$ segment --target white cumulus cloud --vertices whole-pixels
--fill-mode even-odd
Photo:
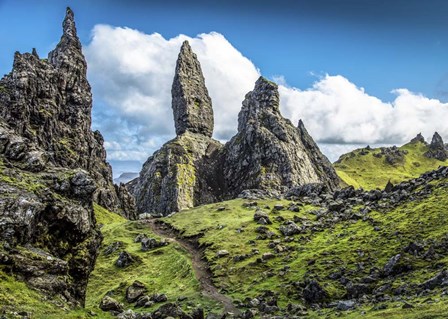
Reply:
[[[188,40],[200,61],[215,113],[215,138],[227,141],[237,130],[237,116],[246,93],[252,89],[260,73],[256,66],[219,33],[201,34],[193,38],[183,35],[168,39],[157,33],[147,34],[128,28],[98,25],[93,29],[91,42],[84,48],[89,66],[89,75],[94,95],[94,124],[105,136],[109,160],[136,160],[143,161],[165,142],[174,136],[174,125],[171,104],[171,88],[177,56],[183,41]],[[311,88],[301,89],[288,86],[286,80],[280,76],[274,78],[279,84],[282,113],[296,124],[302,118],[308,130],[332,161],[342,152],[361,144],[398,144],[406,142],[420,132],[429,139],[435,130],[448,139],[448,104],[402,89],[393,90],[396,96],[392,102],[385,102],[369,94],[341,75],[327,75],[317,79]]]
[[[406,89],[399,89],[392,91],[396,96],[392,102],[384,102],[377,98],[366,93],[363,88],[358,87],[343,76],[333,76],[327,75],[315,83],[310,89],[302,90],[285,86],[280,86],[281,103],[284,114],[296,123],[300,118],[304,119],[305,124],[315,139],[323,143],[346,144],[355,143],[370,144],[381,143],[386,144],[405,143],[420,132],[429,139],[436,130],[444,137],[448,137],[448,126],[446,122],[448,115],[448,104],[413,93]]]
[[[237,125],[237,116],[244,95],[253,88],[253,84],[259,76],[259,72],[249,59],[245,57],[226,40],[224,36],[218,33],[201,34],[194,38],[183,35],[170,39],[165,39],[159,34],[146,34],[133,29],[103,25],[96,25],[92,33],[92,41],[84,48],[89,66],[89,79],[92,84],[95,101],[94,116],[94,123],[104,134],[107,141],[108,157],[112,159],[138,159],[143,161],[164,142],[174,136],[174,125],[171,104],[171,88],[177,56],[183,41],[188,40],[201,63],[207,87],[213,103],[215,115],[215,138],[225,140],[235,133]]]

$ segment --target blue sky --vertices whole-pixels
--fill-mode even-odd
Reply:
[[[412,113],[419,118],[423,104],[429,119],[441,117],[438,113],[431,113],[430,108],[446,110],[448,97],[448,1],[385,0],[269,1],[169,1],[62,1],[58,0],[28,1],[0,0],[0,72],[4,74],[10,71],[14,51],[26,52],[35,46],[42,57],[60,40],[61,24],[67,5],[74,10],[79,35],[86,51],[90,70],[89,76],[94,94],[94,127],[100,129],[105,136],[109,153],[112,160],[133,160],[132,156],[124,156],[117,150],[121,144],[139,145],[139,162],[174,134],[171,130],[151,129],[153,123],[136,122],[137,114],[130,114],[129,108],[124,110],[109,101],[117,100],[107,92],[102,79],[116,77],[123,78],[123,74],[99,65],[97,61],[113,59],[105,53],[99,58],[94,50],[99,44],[110,45],[109,51],[114,51],[113,44],[107,44],[105,38],[121,31],[113,27],[128,27],[124,32],[139,31],[142,43],[152,43],[159,40],[143,36],[157,32],[166,40],[163,45],[171,47],[180,33],[197,42],[192,48],[199,51],[209,43],[196,35],[217,32],[225,37],[225,41],[212,36],[231,52],[238,52],[255,66],[243,70],[249,79],[257,72],[280,81],[284,86],[284,113],[294,121],[303,116],[312,134],[322,143],[338,144],[338,151],[344,150],[340,146],[361,143],[400,143],[414,134],[383,133],[369,140],[369,132],[381,132],[381,125],[364,123],[359,128],[365,137],[358,139],[342,127],[353,124],[341,120],[328,135],[320,127],[327,125],[329,120],[321,121],[306,109],[313,108],[328,113],[328,100],[338,100],[336,115],[350,116],[352,108],[362,108],[365,102],[373,110],[370,118],[360,120],[354,116],[352,121],[383,120],[391,116],[390,109],[404,109],[393,117],[402,124],[397,130],[410,126],[429,133],[433,128],[419,125],[417,119],[405,120],[406,107],[412,106]],[[117,125],[122,125],[130,139],[124,140],[115,133]],[[217,138],[224,140],[229,137],[228,131],[218,129]],[[292,102],[302,104],[300,111],[293,111]],[[95,29],[96,25],[109,25],[111,29]],[[219,109],[218,92],[212,98]],[[140,94],[149,98],[153,88]],[[207,61],[207,53],[205,49],[199,56]],[[132,155],[132,147],[120,150]],[[124,99],[122,103],[131,103],[135,98]],[[165,112],[170,113],[170,105],[165,105]],[[136,85],[130,80],[123,85]],[[317,105],[313,104],[315,100],[323,101]],[[240,94],[234,99],[240,102]],[[445,127],[433,127],[441,131]],[[337,155],[331,153],[332,160]],[[136,79],[134,74],[128,78]],[[376,114],[382,114],[378,120]]]
[[[283,75],[291,85],[304,88],[309,86],[315,79],[310,73],[342,74],[371,94],[387,100],[391,99],[390,92],[393,88],[404,87],[427,96],[446,99],[442,92],[448,90],[448,1],[425,1],[346,0],[320,1],[168,1],[24,1],[0,0],[0,38],[2,42],[0,72],[5,73],[9,71],[14,50],[27,51],[34,46],[42,53],[48,52],[60,36],[60,21],[68,4],[75,12],[80,37],[83,43],[88,43],[93,25],[100,23],[130,27],[148,33],[157,32],[168,38],[181,33],[193,36],[199,33],[214,31],[224,34],[226,38],[268,76]]]

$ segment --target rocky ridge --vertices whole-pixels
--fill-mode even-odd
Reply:
[[[94,213],[94,202],[120,213],[130,218],[134,218],[134,200],[123,186],[113,186],[111,167],[106,161],[106,155],[101,134],[97,131],[91,132],[91,119],[92,97],[86,74],[87,66],[77,34],[72,10],[67,8],[61,40],[54,50],[50,52],[47,59],[41,59],[35,49],[30,53],[15,53],[12,71],[0,80],[0,270],[14,275],[53,300],[75,306],[84,305],[88,277],[94,266],[102,238],[96,224]]]
[[[279,108],[279,92],[276,84],[261,77],[256,82],[254,90],[247,94],[238,120],[238,133],[225,145],[224,176],[227,193],[233,198],[239,195],[245,189],[264,189],[282,192],[294,186],[312,183],[321,183],[327,186],[330,190],[338,187],[339,179],[330,163],[320,151],[315,143],[309,135],[301,120],[297,129],[290,121],[281,116]]]
[[[322,153],[307,132],[302,121],[297,128],[288,120],[282,117],[279,110],[279,94],[277,85],[261,77],[256,82],[254,90],[246,95],[239,117],[238,132],[225,146],[211,138],[213,131],[213,110],[199,62],[188,43],[184,42],[179,54],[172,89],[172,103],[177,137],[166,144],[146,161],[138,178],[126,185],[135,196],[139,214],[148,213],[165,216],[178,211],[200,205],[237,197],[243,191],[249,189],[257,189],[278,194],[285,192],[289,187],[311,183],[322,183],[331,191],[339,186],[339,179],[330,163]]]
[[[87,64],[83,55],[81,44],[77,35],[73,12],[68,8],[63,24],[63,34],[56,48],[48,54],[48,59],[41,59],[35,49],[31,54],[15,52],[12,72],[0,80],[0,115],[11,128],[20,135],[38,145],[45,153],[41,165],[51,163],[57,166],[72,168],[81,168],[88,171],[98,186],[94,194],[95,202],[113,211],[124,212],[131,218],[133,217],[133,207],[123,207],[112,181],[112,172],[111,167],[106,161],[106,153],[103,145],[104,139],[99,131],[91,132],[91,120],[92,98],[91,89],[87,79]],[[126,191],[124,187],[120,191]]]

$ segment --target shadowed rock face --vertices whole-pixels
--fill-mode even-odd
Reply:
[[[282,117],[279,110],[279,92],[276,84],[261,77],[256,82],[254,90],[246,95],[238,121],[238,132],[225,147],[225,154],[224,175],[227,193],[233,198],[246,189],[259,189],[283,191],[290,187],[312,183],[323,183],[330,189],[335,189],[339,183],[339,179],[329,161],[319,150],[317,146],[307,132],[302,122],[299,122],[299,128],[294,127],[290,121]]]
[[[208,137],[212,137],[214,124],[212,104],[211,99],[208,94],[200,64],[187,41],[185,41],[182,45],[177,61],[175,75],[172,87],[172,106],[174,115],[176,134],[180,135],[186,132],[201,134]]]
[[[111,168],[107,162],[101,133],[91,131],[91,119],[92,97],[86,75],[87,67],[77,35],[72,11],[68,9],[63,25],[63,34],[57,47],[49,53],[48,59],[40,59],[36,51],[23,54],[16,52],[12,71],[0,81],[0,265],[3,270],[12,273],[19,279],[50,297],[56,296],[74,306],[84,304],[88,276],[93,269],[101,240],[101,235],[96,226],[93,207],[93,201],[118,212],[123,212],[131,218],[134,213],[131,208],[133,203],[124,187],[115,189],[112,180]]]
[[[437,159],[441,161],[445,161],[448,157],[448,153],[445,147],[442,137],[436,132],[435,132],[432,138],[432,140],[429,146],[429,151],[424,155],[429,158],[433,158]]]
[[[279,94],[277,85],[263,78],[258,80],[253,91],[248,93],[239,116],[238,133],[225,147],[210,137],[213,130],[213,113],[198,62],[188,43],[183,43],[178,59],[172,93],[174,115],[177,137],[167,143],[150,157],[144,165],[139,177],[128,184],[129,189],[134,193],[139,213],[152,213],[165,215],[199,205],[237,197],[243,190],[252,189],[281,192],[291,187],[311,183],[322,183],[330,189],[336,189],[340,181],[330,163],[320,151],[300,121],[299,128],[294,127],[290,121],[282,117],[279,110]],[[204,109],[199,113],[197,106],[188,102],[200,100]],[[199,99],[187,99],[193,96],[200,97]]]
[[[103,144],[104,140],[99,131],[91,132],[91,118],[92,100],[91,89],[86,77],[87,65],[82,52],[81,44],[77,36],[73,13],[68,7],[63,24],[63,34],[60,41],[54,50],[50,52],[47,59],[40,59],[35,51],[31,54],[27,53],[23,54],[16,52],[12,72],[3,78],[0,82],[2,89],[0,99],[0,115],[17,133],[35,143],[45,151],[48,156],[48,161],[59,166],[73,168],[81,168],[87,170],[95,181],[98,187],[94,195],[95,201],[107,208],[118,212],[123,211],[132,212],[131,206],[123,208],[112,182],[112,173],[110,165],[106,161],[106,154]]]

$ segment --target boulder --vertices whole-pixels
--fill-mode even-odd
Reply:
[[[130,303],[134,302],[142,296],[147,292],[147,288],[146,287],[142,282],[138,281],[134,281],[126,290],[126,300]]]
[[[123,305],[121,304],[116,300],[109,296],[104,296],[106,297],[103,297],[99,305],[99,308],[104,311],[113,311],[122,312],[123,310]]]
[[[312,304],[318,304],[324,302],[329,296],[328,292],[323,289],[319,283],[315,280],[309,280],[303,291],[303,297],[307,303]]]

